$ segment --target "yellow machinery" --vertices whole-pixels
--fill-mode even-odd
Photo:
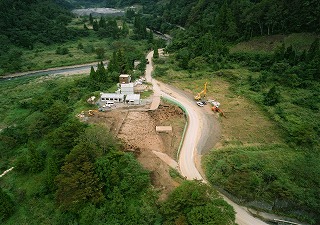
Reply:
[[[194,95],[194,99],[198,101],[201,100],[202,96],[205,97],[206,96],[207,88],[207,83],[208,83],[207,81],[204,85],[204,89],[195,96]]]
[[[88,114],[89,116],[93,116],[97,111],[98,113],[98,110],[88,110]]]

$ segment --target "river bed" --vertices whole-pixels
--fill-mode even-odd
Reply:
[[[85,9],[78,9],[72,10],[72,14],[73,13],[79,16],[89,16],[90,14],[94,17],[107,16],[123,16],[125,12],[125,11],[119,9],[109,8],[87,8]]]

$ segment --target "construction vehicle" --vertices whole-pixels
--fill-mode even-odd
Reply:
[[[208,83],[207,81],[204,85],[204,89],[195,96],[194,97],[195,100],[197,101],[201,100],[202,96],[205,97],[206,97],[207,89],[207,83]]]
[[[219,107],[215,106],[214,106],[211,108],[213,112],[217,112],[222,116],[226,118],[225,114],[224,113]]]
[[[222,116],[226,118],[226,117],[223,111],[219,108],[220,104],[221,103],[215,100],[209,100],[206,102],[209,102],[212,106],[212,108],[211,108],[213,112],[217,112]]]
[[[97,111],[98,113],[98,110],[88,110],[88,114],[89,116],[93,116]]]

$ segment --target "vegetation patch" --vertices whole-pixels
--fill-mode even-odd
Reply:
[[[239,202],[255,208],[281,213],[286,212],[288,215],[295,216],[305,219],[306,215],[314,218],[314,213],[318,212],[318,205],[319,199],[317,195],[319,191],[319,182],[312,176],[320,172],[320,168],[317,162],[320,160],[319,155],[315,154],[310,155],[300,151],[296,151],[284,145],[265,145],[246,147],[240,146],[214,150],[205,157],[204,163],[207,179],[214,185],[220,187],[235,196]]]

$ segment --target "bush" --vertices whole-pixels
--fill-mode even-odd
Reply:
[[[58,47],[56,50],[56,54],[60,55],[64,55],[69,54],[69,50],[65,47],[61,48],[62,47]]]
[[[264,100],[264,104],[270,106],[272,106],[280,102],[280,94],[276,87],[274,85],[265,96]]]
[[[155,76],[160,77],[168,75],[167,74],[167,70],[169,69],[166,68],[156,67],[154,72]]]
[[[98,59],[104,59],[105,57],[105,49],[103,48],[97,48],[95,52],[96,52],[97,58]]]
[[[95,49],[93,45],[87,45],[86,47],[85,45],[83,49],[84,53],[91,53],[95,52]]]
[[[83,49],[84,47],[82,43],[80,42],[77,47],[77,49]]]

